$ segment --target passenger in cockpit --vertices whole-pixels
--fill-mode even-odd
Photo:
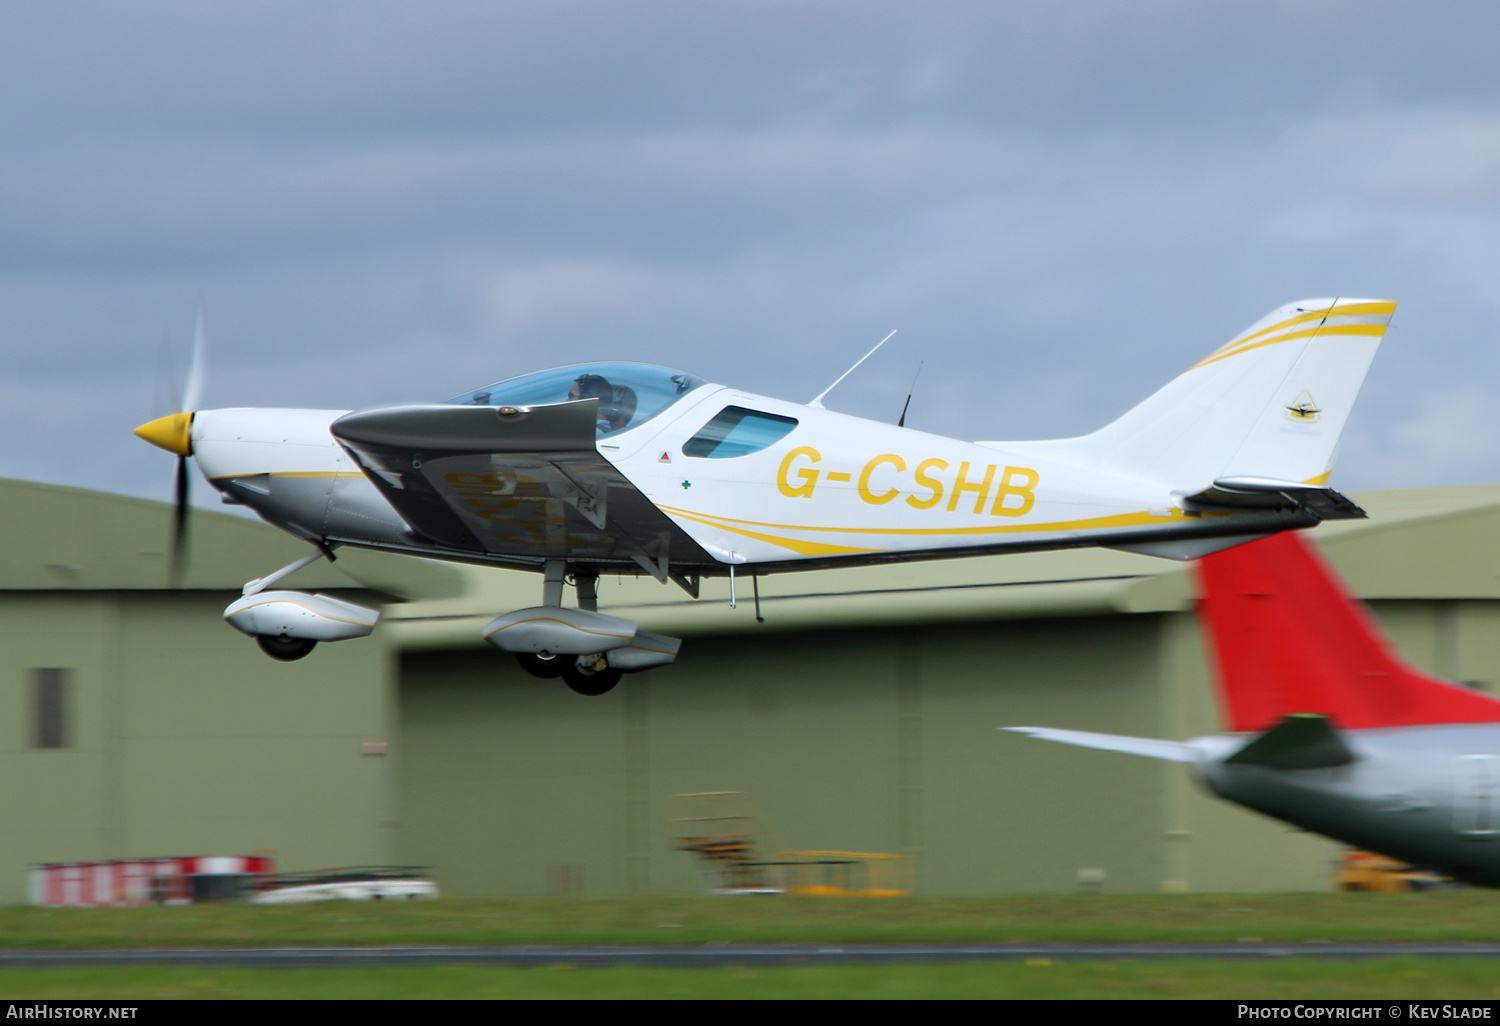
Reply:
[[[628,386],[613,384],[601,375],[586,373],[576,378],[567,396],[570,401],[593,398],[599,400],[597,430],[600,435],[623,429],[628,425],[636,410],[637,398],[635,391]]]
[[[607,379],[600,375],[589,373],[583,373],[576,378],[567,396],[569,401],[593,398],[599,399],[602,403],[613,396],[613,387]]]
[[[620,430],[628,426],[636,410],[637,404],[637,395],[631,387],[623,385],[613,385],[612,402],[607,404],[601,401],[601,414],[609,423],[611,430]]]

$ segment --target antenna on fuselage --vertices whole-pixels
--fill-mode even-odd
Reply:
[[[806,405],[817,408],[824,408],[821,400],[873,354],[887,341],[897,333],[894,329],[874,347],[862,357],[821,393]]]
[[[925,361],[920,361],[918,369],[914,377],[904,404],[898,423],[898,427],[904,427],[904,422],[915,387]]]

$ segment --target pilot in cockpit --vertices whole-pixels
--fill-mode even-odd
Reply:
[[[586,373],[576,378],[567,396],[570,401],[593,398],[598,400],[598,420],[596,424],[596,434],[603,435],[626,428],[633,417],[637,406],[636,392],[628,386],[613,384],[601,375]]]

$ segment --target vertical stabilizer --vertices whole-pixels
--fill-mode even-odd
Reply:
[[[1222,478],[1256,477],[1316,486],[1325,485],[1334,462],[1341,433],[1396,306],[1393,301],[1349,298],[1300,300],[1271,312],[1110,424],[1089,435],[1041,443],[1051,455],[1166,484],[1184,494],[1196,493]],[[980,442],[1013,449],[1017,443]]]
[[[1363,605],[1348,592],[1328,563],[1296,532],[1286,532],[1207,556],[1199,562],[1200,622],[1206,622],[1217,659],[1220,696],[1229,728],[1236,731],[1267,731],[1289,714],[1325,714],[1336,726],[1349,729],[1500,721],[1500,700],[1419,673],[1400,657]]]

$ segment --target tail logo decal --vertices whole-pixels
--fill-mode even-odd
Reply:
[[[1303,390],[1287,408],[1289,419],[1298,423],[1309,424],[1317,422],[1322,411],[1318,408],[1314,399],[1310,392]]]

